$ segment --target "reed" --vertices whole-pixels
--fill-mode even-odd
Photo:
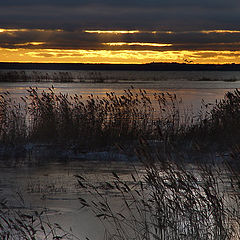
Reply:
[[[117,96],[113,93],[107,93],[105,97],[100,99],[91,95],[86,101],[79,95],[71,96],[55,93],[53,88],[41,93],[35,87],[28,90],[29,95],[23,98],[20,105],[12,100],[8,93],[2,96],[0,100],[0,135],[1,144],[10,144],[17,145],[20,140],[26,143],[41,143],[60,144],[66,148],[75,144],[77,149],[84,148],[89,149],[117,145],[132,145],[135,152],[145,171],[143,175],[137,172],[131,176],[131,180],[125,182],[114,172],[112,180],[107,180],[105,185],[107,189],[114,193],[113,198],[108,198],[97,185],[90,182],[82,176],[76,176],[80,188],[91,195],[91,199],[79,199],[82,206],[90,209],[106,226],[106,239],[192,239],[207,240],[215,239],[222,240],[239,239],[240,220],[239,203],[240,182],[239,175],[239,141],[240,94],[238,90],[226,94],[225,98],[210,108],[208,104],[203,105],[204,109],[195,120],[181,115],[181,102],[175,95],[160,93],[150,96],[143,90],[127,89],[124,95]],[[26,216],[14,211],[11,215],[3,201],[0,215],[5,223],[1,225],[1,233],[5,237],[11,234],[22,234],[33,237],[40,225],[34,225],[38,220],[31,222],[36,217],[40,220],[38,215],[31,215]],[[227,151],[228,155],[219,160],[206,158],[193,164],[189,164],[193,153],[200,158],[205,158],[206,145],[211,146],[207,149],[216,154],[215,144],[222,151]],[[114,195],[123,200],[120,207],[117,211],[110,203],[115,202]],[[190,152],[190,160],[187,158]]]
[[[0,82],[57,82],[61,83],[80,82],[91,82],[96,83],[113,82],[117,82],[120,80],[115,76],[111,76],[111,73],[110,75],[105,73],[105,74],[100,71],[86,71],[82,72],[82,71],[78,72],[64,71],[55,71],[57,72],[50,71],[46,72],[42,71],[33,71],[27,70],[29,71],[19,70],[10,71],[4,70],[6,71],[0,71]]]
[[[37,88],[29,88],[27,96],[15,102],[8,93],[2,95],[0,99],[0,143],[13,145],[21,141],[24,143],[61,145],[66,148],[74,146],[77,149],[95,149],[103,147],[110,147],[119,144],[135,145],[139,137],[143,137],[150,141],[155,142],[160,148],[171,151],[175,148],[188,148],[188,150],[193,150],[198,146],[208,151],[215,150],[227,151],[233,145],[240,140],[240,123],[240,95],[238,90],[226,94],[224,99],[213,105],[203,103],[201,112],[196,116],[192,114],[188,115],[183,112],[181,100],[175,94],[163,93],[148,94],[145,90],[127,89],[123,95],[117,96],[114,92],[108,93],[102,98],[91,95],[85,100],[79,95],[70,96],[62,93],[56,94],[54,88],[49,88],[48,91],[39,92]]]
[[[24,143],[27,136],[27,125],[26,121],[27,109],[25,102],[21,104],[18,103],[11,98],[9,93],[7,92],[0,96],[0,135],[1,143],[6,144],[10,144],[14,145],[18,142],[20,142]]]
[[[153,99],[143,90],[127,89],[124,95],[118,96],[111,92],[101,99],[92,95],[85,100],[79,95],[69,96],[66,94],[55,94],[54,87],[40,93],[37,88],[28,88],[28,96],[22,99],[20,104],[15,103],[8,94],[2,96],[0,108],[2,117],[0,124],[1,135],[0,140],[3,144],[7,142],[12,143],[17,142],[21,138],[23,142],[61,144],[67,147],[74,144],[84,148],[96,148],[106,146],[112,146],[119,143],[136,141],[141,135],[150,139],[157,138],[167,138],[180,132],[180,114],[177,105],[178,101],[175,95],[154,94]],[[152,101],[155,101],[158,109],[154,108]]]
[[[188,130],[185,135],[186,138],[190,138],[198,144],[208,146],[215,151],[229,151],[235,144],[239,142],[239,138],[240,134],[239,130],[240,124],[240,93],[237,88],[234,92],[227,92],[222,100],[218,101],[213,105],[203,103],[204,112],[207,114],[203,115],[201,112],[198,117],[199,120],[190,128]]]
[[[240,239],[239,184],[239,173],[233,172],[233,167],[226,163],[222,164],[210,162],[206,163],[200,163],[187,166],[185,162],[179,161],[177,162],[169,156],[158,153],[157,148],[153,153],[153,149],[142,142],[138,150],[138,155],[140,160],[145,168],[145,172],[142,176],[138,171],[128,180],[123,180],[114,172],[112,180],[107,180],[105,185],[109,190],[103,194],[100,188],[95,184],[90,182],[82,176],[75,176],[82,191],[86,191],[92,196],[92,200],[79,198],[82,207],[90,209],[96,217],[100,219],[105,225],[106,229],[105,239],[154,239],[165,240],[182,239],[215,240]],[[116,204],[117,199],[121,201],[117,209]],[[231,174],[230,182],[225,179]]]
[[[33,240],[38,239],[51,240],[55,239],[59,240],[63,239],[64,240],[79,240],[79,238],[70,232],[65,231],[59,224],[55,223],[51,223],[48,218],[48,214],[47,210],[40,211],[28,210],[24,201],[20,196],[19,200],[21,208],[15,208],[8,203],[6,199],[0,199],[0,238],[5,240]]]

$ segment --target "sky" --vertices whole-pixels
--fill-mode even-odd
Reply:
[[[63,62],[86,63],[138,63],[161,62],[197,63],[240,63],[240,0],[234,0],[102,0],[9,0],[5,1],[0,0],[0,62]]]

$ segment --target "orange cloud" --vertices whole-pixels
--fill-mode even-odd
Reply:
[[[240,31],[238,30],[203,30],[199,32],[209,34],[212,33],[240,33]]]
[[[52,30],[46,29],[6,29],[0,28],[0,34],[3,40],[0,50],[0,61],[5,62],[54,62],[58,63],[63,62],[101,63],[137,63],[160,62],[184,62],[184,59],[196,63],[240,63],[240,51],[238,37],[235,33],[240,33],[240,31],[234,30],[205,30],[189,32],[155,31],[127,30],[80,30],[73,32],[69,32],[59,29]],[[212,42],[215,38],[220,41],[218,36],[209,36],[210,41],[206,43],[200,41],[196,43],[192,42],[190,43],[177,43],[177,35],[178,33],[225,34],[234,34],[229,43],[229,35],[225,43],[225,38],[221,38],[221,42]],[[172,36],[167,36],[169,40],[167,40],[166,35],[161,38],[152,34],[161,34],[176,34]],[[105,34],[111,35],[97,37],[93,35],[84,33]],[[163,39],[172,43],[162,43],[157,41]],[[126,46],[138,46],[135,50],[131,47],[123,47]],[[149,33],[150,37],[147,34],[142,36],[138,33]],[[121,34],[133,34],[130,36],[121,36]],[[10,34],[6,36],[1,35],[5,33]],[[16,32],[28,32],[19,34]],[[224,45],[231,47],[224,48]],[[189,36],[184,36],[187,40]],[[207,50],[199,50],[201,49],[209,49]]]
[[[114,46],[125,46],[123,45],[130,46],[144,46],[159,47],[163,47],[172,46],[172,44],[156,43],[151,43],[135,42],[129,42],[131,43],[123,42],[112,42],[108,43],[103,43],[103,45]]]
[[[53,30],[47,29],[8,29],[0,28],[0,33],[6,33],[21,32],[30,32],[34,31],[41,32],[61,32],[64,30],[58,29]]]
[[[184,50],[180,51],[161,51],[141,50],[143,51],[135,50],[119,50],[115,51],[109,50],[75,50],[53,49],[10,49],[0,48],[0,62],[51,62],[62,63],[66,62],[85,63],[136,63],[161,62],[183,62],[185,58],[189,61],[193,61],[193,63],[230,63],[234,62],[236,63],[240,63],[240,51],[188,51]]]
[[[26,43],[12,44],[15,46],[26,46],[30,45],[37,46],[45,44],[47,42],[26,42]]]
[[[151,31],[135,30],[85,30],[83,31],[87,33],[104,34],[133,34],[140,33],[157,34],[172,34],[175,32],[171,31]]]
[[[138,30],[86,30],[83,32],[90,33],[105,34],[131,34],[140,33],[140,31]]]

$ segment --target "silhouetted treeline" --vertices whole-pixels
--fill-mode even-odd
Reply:
[[[0,63],[0,69],[21,69],[28,70],[26,69],[45,70],[115,70],[138,71],[240,71],[240,64],[224,64],[220,65],[216,64],[197,64],[175,63],[158,63],[136,64],[94,64],[72,63]]]

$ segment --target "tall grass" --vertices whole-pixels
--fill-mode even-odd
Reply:
[[[92,194],[93,200],[80,199],[82,206],[91,209],[96,216],[106,224],[106,239],[186,239],[213,240],[240,239],[240,202],[239,155],[240,151],[238,141],[239,137],[240,109],[240,95],[238,89],[234,92],[226,94],[224,99],[217,103],[210,109],[205,105],[207,111],[204,116],[200,115],[198,119],[187,127],[178,123],[178,115],[170,114],[169,124],[159,127],[158,132],[160,138],[166,134],[164,144],[168,148],[162,148],[157,145],[153,145],[147,139],[141,138],[137,150],[137,154],[145,169],[145,174],[140,177],[138,171],[131,181],[124,181],[114,172],[114,180],[105,182],[109,189],[122,199],[119,209],[113,204],[117,199],[106,198],[99,189],[81,176],[76,176],[80,187]],[[194,149],[201,160],[188,165],[188,151],[184,150],[179,153],[177,144],[181,145],[181,141],[185,144],[192,142],[191,154]],[[222,151],[228,151],[227,155],[217,160],[214,152],[212,158],[202,153],[207,143],[211,152],[216,150],[215,145],[218,144]],[[167,133],[161,133],[167,125]],[[171,124],[174,120],[173,129]]]
[[[106,187],[123,200],[118,211],[111,206],[111,201],[115,202],[115,198],[107,198],[96,185],[89,182],[81,176],[76,176],[80,187],[92,195],[93,199],[80,199],[82,206],[90,208],[101,221],[106,222],[107,234],[106,239],[197,239],[201,240],[216,239],[223,240],[240,238],[240,230],[239,194],[240,190],[239,167],[239,151],[240,94],[238,90],[226,94],[225,98],[209,109],[206,105],[206,113],[200,114],[197,119],[187,118],[181,114],[181,101],[174,95],[161,93],[150,95],[143,90],[127,89],[123,95],[117,96],[113,93],[107,93],[105,97],[100,99],[91,95],[85,100],[79,95],[71,96],[55,93],[53,88],[40,93],[37,88],[30,88],[26,97],[22,99],[21,103],[14,102],[7,92],[0,100],[0,140],[2,144],[10,144],[17,145],[20,141],[26,143],[43,143],[60,144],[65,147],[75,145],[78,149],[85,148],[89,149],[93,148],[111,146],[118,144],[134,145],[138,157],[145,169],[145,175],[141,175],[137,172],[130,181],[122,181],[115,172],[113,180],[106,182]],[[39,220],[31,220],[39,216],[24,215],[14,212],[8,216],[12,209],[7,209],[3,202],[1,210],[1,214],[4,224],[0,225],[2,236],[7,237],[11,234],[24,234],[34,239],[37,230],[41,225],[34,225]],[[196,152],[197,156],[203,157],[201,150],[207,144],[212,148],[217,144],[222,151],[227,150],[229,154],[226,161],[212,163],[209,159],[189,166],[186,160],[189,153],[184,145],[188,145],[190,153]]]
[[[191,149],[198,145],[219,149],[226,150],[239,140],[240,132],[239,133],[240,126],[239,122],[240,112],[240,95],[238,90],[226,94],[224,99],[209,107],[209,104],[202,104],[203,109],[198,116],[191,115],[186,115],[182,109],[181,99],[178,99],[175,94],[163,93],[148,94],[145,90],[127,89],[123,95],[117,96],[114,92],[108,93],[102,98],[96,96],[90,95],[87,99],[83,99],[81,95],[70,96],[62,93],[56,94],[54,88],[49,88],[48,91],[39,92],[38,88],[28,88],[28,95],[17,102],[13,100],[8,93],[2,95],[0,99],[0,142],[3,144],[13,144],[21,142],[26,143],[42,143],[59,144],[66,147],[76,146],[76,148],[85,149],[113,146],[120,143],[133,144],[140,136],[159,143],[159,147],[172,150],[172,146],[183,148],[187,146]]]
[[[8,94],[2,96],[0,100],[1,123],[0,130],[1,134],[0,141],[3,143],[10,142],[8,143],[18,142],[20,138],[25,142],[38,143],[49,143],[62,144],[66,146],[70,146],[76,144],[85,148],[91,148],[112,145],[118,143],[136,140],[142,135],[150,139],[156,138],[157,134],[159,138],[166,138],[178,133],[181,127],[180,120],[180,113],[177,105],[178,101],[175,95],[156,94],[150,97],[144,90],[127,89],[123,95],[119,96],[112,92],[107,94],[102,99],[91,95],[85,100],[79,95],[69,96],[66,94],[55,94],[54,87],[40,93],[37,88],[29,88],[28,92],[28,96],[22,99],[20,104],[15,103]],[[152,100],[157,104],[157,109],[153,106]]]
[[[211,148],[218,151],[227,151],[240,141],[240,137],[239,139],[240,134],[239,130],[240,124],[240,93],[238,89],[234,90],[236,91],[226,93],[223,99],[210,106],[207,102],[207,104],[204,103],[202,107],[205,109],[205,115],[201,113],[198,117],[199,120],[189,128],[184,137],[193,139],[197,144],[208,146],[210,146],[206,148],[209,150]]]
[[[117,82],[119,81],[119,77],[111,74],[105,74],[100,71],[81,71],[77,72],[65,71],[50,71],[46,72],[42,71],[33,71],[27,70],[29,71],[19,70],[10,71],[4,70],[6,71],[0,71],[0,82],[58,82],[62,83],[81,82],[91,82],[96,83],[113,82]]]
[[[71,73],[72,72],[52,72],[54,73],[48,72],[50,73],[46,72],[46,73],[38,71],[23,71],[25,70],[18,71],[14,70],[16,71],[0,71],[0,82],[47,82],[51,81],[54,82],[73,82],[73,78],[74,79]]]
[[[25,102],[21,104],[18,103],[11,98],[9,93],[8,92],[1,95],[0,96],[0,135],[1,143],[8,144],[15,144],[18,142],[24,142],[27,136],[27,125],[26,121],[27,109]]]
[[[40,211],[30,210],[26,209],[26,204],[23,199],[19,199],[21,207],[17,208],[12,207],[5,199],[0,199],[0,239],[5,240],[34,240],[38,239],[45,240],[54,240],[52,239],[61,240],[67,240],[80,239],[70,232],[65,231],[59,224],[55,223],[51,223],[48,218],[48,214],[47,210]]]
[[[184,162],[177,162],[166,155],[164,156],[143,143],[138,150],[139,157],[145,167],[145,174],[141,175],[137,172],[133,175],[131,180],[122,180],[115,172],[112,180],[107,180],[106,185],[114,195],[106,197],[96,185],[90,182],[81,176],[76,176],[80,187],[94,197],[92,200],[79,198],[83,208],[88,208],[105,224],[106,230],[106,239],[152,239],[167,240],[184,239],[213,240],[240,239],[240,217],[239,206],[240,202],[239,191],[239,170],[227,164],[200,163],[187,166]],[[116,206],[116,201],[120,201],[118,208]]]
[[[49,89],[49,92],[44,92],[40,95],[36,89],[30,89],[29,92],[30,96],[29,113],[31,118],[30,121],[31,128],[28,134],[30,139],[36,141],[46,141],[61,142],[66,141],[71,143],[77,141],[81,144],[108,144],[123,139],[127,140],[138,137],[140,130],[142,133],[146,133],[149,125],[148,120],[148,114],[151,113],[144,100],[142,102],[135,98],[130,91],[125,93],[127,95],[118,97],[113,93],[108,94],[102,99],[96,98],[91,94],[86,101],[82,100],[82,97],[78,95],[70,96],[62,94],[57,95],[54,93],[54,89]],[[145,95],[141,96],[145,99]]]

